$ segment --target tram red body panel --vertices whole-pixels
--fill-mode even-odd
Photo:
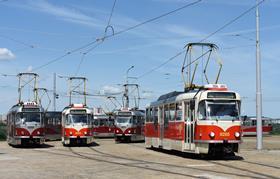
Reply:
[[[241,127],[239,126],[232,126],[224,131],[221,127],[213,125],[197,125],[195,129],[195,140],[233,140],[240,140],[241,135],[238,136],[240,137],[235,137],[235,133],[238,132],[240,135],[241,133]],[[214,137],[210,137],[210,135],[208,135],[212,132],[216,133]]]
[[[45,129],[43,128],[37,128],[31,132],[31,135],[30,133],[27,129],[23,128],[17,128],[15,129],[16,131],[16,136],[44,136],[45,132]]]
[[[159,125],[155,125],[152,123],[146,123],[145,126],[145,136],[148,137],[159,137],[159,132],[158,128],[159,130]]]
[[[248,126],[244,127],[243,128],[242,130],[245,135],[248,133],[254,134],[253,133],[256,135],[256,126],[254,126],[248,127],[250,126],[246,127]],[[273,126],[262,126],[262,131],[263,133],[267,133],[271,132],[273,128],[271,127]]]
[[[107,135],[105,134],[112,134],[113,136],[115,129],[115,127],[111,126],[112,127],[106,126],[98,126],[93,128],[93,133],[98,133],[100,135],[101,133],[101,135],[103,134]]]
[[[16,136],[30,136],[30,132],[26,129],[24,128],[15,128],[16,132],[16,134],[15,132]]]
[[[170,122],[166,128],[164,130],[164,138],[176,140],[184,140],[184,133],[185,129],[184,122]]]
[[[115,134],[123,134],[123,133],[122,129],[121,129],[117,127],[115,127]]]
[[[83,128],[79,130],[79,131],[73,128],[63,128],[65,129],[61,131],[64,131],[64,136],[67,137],[78,137],[87,136],[91,136],[92,134],[92,132],[90,128]]]
[[[249,117],[245,116],[242,118],[243,122],[242,127],[243,135],[253,136],[257,135],[257,121],[256,117]],[[263,134],[269,134],[273,129],[271,121],[271,118],[266,117],[262,117],[262,130]]]
[[[45,131],[47,134],[56,134],[56,130],[52,128],[46,128]]]
[[[93,131],[95,132],[102,133],[114,133],[114,127],[102,126],[98,126],[100,127],[94,127]]]
[[[143,135],[144,131],[144,128],[142,128],[138,126],[139,127],[127,128],[123,131],[122,129],[116,127],[115,130],[115,134],[134,134]]]
[[[31,134],[31,136],[44,136],[45,134],[45,129],[43,128],[38,128],[34,130]]]

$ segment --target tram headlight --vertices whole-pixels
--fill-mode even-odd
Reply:
[[[128,133],[131,133],[131,130],[128,130]]]
[[[119,130],[116,130],[116,133],[119,133]]]
[[[37,134],[40,135],[40,131],[37,131]]]
[[[21,135],[24,135],[24,131],[21,131]]]
[[[215,133],[214,132],[210,132],[209,136],[212,138],[214,138],[215,137]]]
[[[71,130],[69,133],[71,136],[73,134]]]
[[[87,131],[85,131],[84,134],[87,135]]]
[[[235,137],[238,138],[240,137],[240,133],[239,132],[235,132]]]

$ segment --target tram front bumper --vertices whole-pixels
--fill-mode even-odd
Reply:
[[[63,143],[67,145],[74,143],[77,144],[83,144],[81,143],[87,144],[91,144],[93,141],[93,137],[91,136],[66,136],[68,137],[64,137],[64,141]]]
[[[42,136],[17,136],[16,138],[15,136],[15,141],[16,145],[27,144],[38,144],[42,145],[45,141],[45,138]]]

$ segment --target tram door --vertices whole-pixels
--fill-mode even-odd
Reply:
[[[194,141],[194,101],[189,101],[185,102],[185,125],[186,123],[185,130],[185,143],[189,144],[187,146],[187,147],[189,150],[193,150],[194,149],[194,145],[192,145]]]
[[[163,112],[163,107],[159,107],[159,146],[163,146],[164,131],[164,121],[163,114],[164,110]]]

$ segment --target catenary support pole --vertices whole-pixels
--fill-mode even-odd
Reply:
[[[256,110],[257,128],[257,150],[262,150],[263,139],[262,132],[262,101],[261,82],[261,68],[260,49],[259,30],[259,0],[256,0],[257,5],[256,8]]]

